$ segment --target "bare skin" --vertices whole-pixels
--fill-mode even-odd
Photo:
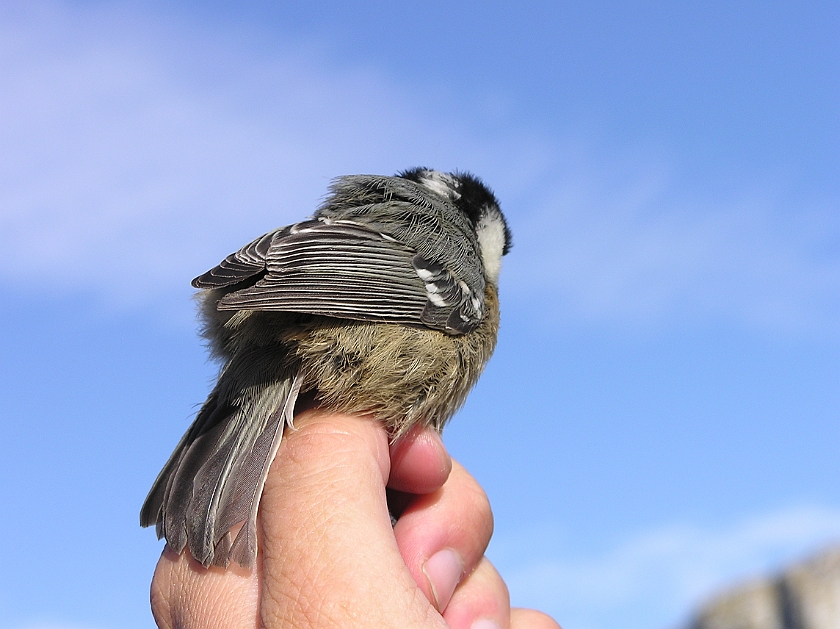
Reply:
[[[268,477],[259,511],[260,549],[255,570],[204,568],[185,553],[178,555],[167,549],[160,558],[152,584],[152,610],[159,627],[171,629],[354,628],[560,629],[552,619],[536,611],[511,609],[505,584],[484,554],[493,529],[491,509],[483,490],[461,466],[451,460],[434,431],[414,431],[389,448],[386,430],[370,419],[314,411],[296,418],[296,430],[287,432]],[[405,493],[406,508],[395,528],[391,527],[386,500],[386,487]]]

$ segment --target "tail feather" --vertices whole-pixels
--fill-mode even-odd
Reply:
[[[259,419],[247,416],[242,409],[237,409],[233,415],[225,421],[224,431],[215,447],[203,460],[199,469],[193,476],[190,486],[191,495],[185,515],[186,531],[190,550],[195,559],[204,565],[224,560],[220,557],[215,557],[216,537],[216,517],[222,492],[235,468],[237,458],[247,452],[263,427]],[[219,538],[223,537],[226,531],[220,531]]]
[[[226,427],[231,409],[222,407],[216,407],[214,400],[209,400],[194,422],[195,431],[189,430],[193,437],[192,441],[186,444],[177,465],[168,479],[160,516],[158,531],[165,538],[172,549],[180,553],[188,543],[188,513],[195,492],[194,480],[205,462],[217,448],[221,435]],[[191,543],[190,547],[194,556],[201,561]]]
[[[303,378],[297,376],[292,383],[284,405],[273,414],[270,421],[244,459],[241,466],[235,483],[229,483],[227,487],[232,488],[222,500],[226,507],[220,512],[219,529],[226,531],[239,522],[246,521],[245,525],[239,531],[229,551],[230,559],[245,567],[251,567],[256,556],[257,540],[256,521],[260,499],[268,474],[269,469],[279,447],[285,425],[292,425],[294,408]]]
[[[166,537],[171,546],[176,547],[169,535],[166,535],[166,515],[168,511],[171,521],[177,500],[172,494],[176,477],[182,477],[188,469],[195,473],[199,466],[189,464],[190,459],[201,459],[201,453],[196,450],[207,450],[210,441],[215,442],[212,435],[207,435],[223,421],[226,409],[220,409],[215,394],[211,394],[200,410],[194,422],[182,437],[154,482],[150,491],[141,509],[140,522],[142,527],[156,525],[158,538]],[[172,526],[169,531],[173,534],[177,527]],[[180,502],[188,502],[188,496]],[[185,545],[181,544],[179,550]]]
[[[239,404],[221,404],[212,393],[153,485],[141,511],[141,525],[157,524],[158,537],[165,537],[169,545],[179,554],[187,544],[194,558],[205,566],[212,564],[226,566],[231,559],[245,567],[252,567],[256,556],[256,518],[259,501],[269,468],[279,446],[285,424],[290,423],[300,384],[300,376],[262,386],[249,392],[249,399]],[[230,529],[243,522],[233,544],[230,539]]]

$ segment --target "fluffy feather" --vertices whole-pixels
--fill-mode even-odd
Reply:
[[[198,562],[226,566],[231,560],[250,568],[257,554],[256,522],[260,495],[286,425],[293,421],[295,402],[302,393],[323,407],[343,413],[372,415],[383,422],[395,439],[416,423],[440,429],[463,403],[494,349],[499,321],[497,282],[501,256],[509,246],[509,233],[492,194],[475,177],[416,169],[401,177],[355,176],[338,179],[331,195],[312,220],[269,232],[226,258],[221,263],[192,282],[201,292],[204,332],[214,356],[225,362],[215,387],[156,480],[141,511],[141,525],[156,525],[157,531],[177,553],[187,547]]]

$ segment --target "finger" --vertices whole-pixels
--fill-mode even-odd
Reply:
[[[410,572],[406,568],[395,541],[386,504],[385,487],[390,471],[388,434],[375,419],[312,412],[296,417],[296,429],[288,432],[280,446],[265,487],[260,508],[263,537],[263,594],[261,602],[261,622],[267,627],[307,627],[323,625],[347,627],[397,627],[444,626],[443,620],[418,593]]]
[[[191,558],[188,551],[179,555],[166,547],[157,565],[151,587],[151,605],[154,618],[158,627],[168,629],[200,628],[205,629],[253,629],[258,626],[259,579],[257,571],[246,571],[235,565],[226,570],[216,567],[206,568]]]
[[[562,629],[558,623],[546,614],[530,609],[515,608],[511,610],[511,629]]]
[[[444,612],[444,617],[451,629],[507,629],[510,625],[510,604],[508,591],[504,582],[489,560],[483,558],[474,571],[457,588]]]
[[[459,582],[479,564],[493,531],[493,519],[487,496],[472,476],[459,464],[453,461],[452,471],[442,488],[430,494],[414,497],[394,527],[394,535],[404,562],[416,582],[431,603],[439,610],[445,609]]]
[[[452,461],[442,442],[439,434],[434,429],[417,427],[398,439],[390,448],[391,460],[391,471],[388,483],[389,488],[402,492],[413,494],[427,494],[439,489],[446,481],[452,469]]]
[[[341,626],[346,627],[444,627],[443,620],[419,593],[398,552],[385,502],[385,482],[390,472],[388,438],[383,428],[374,420],[309,412],[296,417],[296,430],[288,431],[280,445],[260,504],[260,545],[256,572],[249,573],[232,566],[226,571],[215,568],[204,569],[184,555],[164,552],[154,578],[152,596],[156,620],[160,626],[182,629],[221,627]]]

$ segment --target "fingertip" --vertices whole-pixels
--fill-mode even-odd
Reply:
[[[350,455],[355,458],[365,458],[370,455],[377,461],[384,484],[391,474],[390,451],[387,432],[381,422],[370,416],[358,416],[333,412],[315,407],[304,411],[295,417],[294,429],[286,432],[280,446],[287,456],[294,458],[305,466],[311,464],[315,468],[328,469],[332,466],[324,466],[320,459],[331,460],[335,453],[333,449],[339,449],[342,456]],[[314,445],[315,451],[309,451],[309,445]],[[275,462],[282,464],[282,460],[275,458]],[[302,454],[297,451],[298,447],[306,453]],[[331,441],[328,437],[338,437]],[[290,442],[295,446],[290,448]]]
[[[546,614],[532,609],[516,608],[511,609],[511,629],[562,629],[560,625],[552,618]]]
[[[414,427],[390,446],[391,470],[388,485],[392,489],[413,494],[428,494],[442,487],[448,478],[452,469],[452,461],[438,433],[430,427]]]
[[[432,597],[431,601],[439,612],[445,610],[464,574],[464,562],[453,549],[447,548],[439,551],[429,558],[422,567],[422,572],[427,578]]]
[[[286,563],[287,549],[292,548],[301,554],[303,563],[310,560],[308,554],[317,555],[320,547],[311,540],[318,535],[352,538],[356,535],[373,540],[389,540],[395,545],[386,500],[385,486],[390,472],[389,442],[387,431],[373,417],[355,416],[315,409],[303,412],[296,419],[294,430],[287,431],[277,451],[260,500],[259,511],[262,540],[263,560],[272,562],[279,560]],[[333,525],[339,522],[338,532]]]
[[[443,614],[444,618],[452,629],[499,629],[510,626],[510,601],[507,587],[500,575],[485,557],[472,573],[463,580],[456,590]]]
[[[486,495],[476,481],[454,460],[452,472],[444,486],[433,493],[413,497],[405,510],[396,510],[400,515],[393,532],[403,560],[420,588],[427,596],[428,600],[440,608],[441,597],[439,593],[448,588],[431,583],[427,562],[441,550],[449,549],[459,556],[462,573],[469,574],[481,560],[493,530],[492,512]],[[406,495],[402,494],[398,496],[404,499]]]

